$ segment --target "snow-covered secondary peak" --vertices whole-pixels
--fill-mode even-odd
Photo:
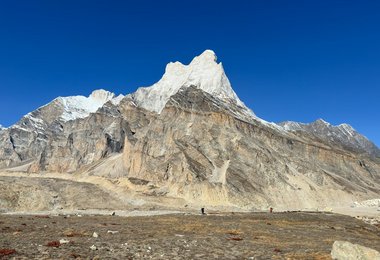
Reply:
[[[172,62],[166,65],[165,73],[158,83],[156,83],[150,87],[139,88],[132,96],[136,103],[140,106],[148,110],[160,113],[171,96],[177,93],[181,87],[195,86],[212,95],[225,101],[234,103],[239,106],[249,114],[254,115],[253,112],[246,107],[233,90],[223,68],[222,63],[217,63],[217,57],[214,52],[210,50],[206,50],[200,55],[194,58],[189,65],[185,65],[179,62]]]
[[[308,124],[290,121],[283,122],[278,125],[281,125],[285,130],[289,131],[293,131],[306,130],[313,132],[333,132],[337,133],[338,132],[350,135],[351,136],[358,133],[357,132],[352,126],[351,126],[347,124],[342,124],[335,126],[326,121],[322,119],[317,119],[317,120],[313,122]]]
[[[89,97],[82,96],[78,96],[60,97],[56,100],[63,105],[63,112],[60,118],[64,121],[74,120],[80,118],[84,118],[95,112],[107,102],[110,101],[114,104],[118,104],[124,96],[120,95],[116,97],[114,93],[102,89],[93,91]]]
[[[278,124],[283,127],[283,129],[290,132],[295,131],[303,131],[309,133],[330,144],[340,144],[348,148],[362,152],[365,152],[371,155],[376,157],[380,157],[380,150],[369,140],[364,136],[357,132],[351,125],[347,124],[333,125],[329,123],[322,119],[319,119],[309,124],[307,124],[289,121]]]
[[[347,124],[341,124],[336,126],[331,124],[323,119],[319,119],[309,124],[300,123],[296,122],[288,121],[281,123],[280,124],[285,130],[290,131],[304,130],[307,129],[310,131],[315,132],[323,132],[330,136],[332,133],[337,134],[339,133],[340,135],[345,136],[353,136],[358,134],[358,133],[351,125]]]
[[[12,129],[16,129],[28,132],[34,132],[44,134],[46,127],[46,123],[58,120],[65,122],[72,120],[88,117],[91,113],[95,113],[99,108],[103,107],[105,103],[110,102],[117,106],[124,97],[124,96],[120,95],[116,97],[114,93],[101,89],[92,92],[88,97],[82,96],[78,96],[58,97],[51,102],[23,116],[17,123],[10,127]],[[4,128],[0,129],[1,132]]]

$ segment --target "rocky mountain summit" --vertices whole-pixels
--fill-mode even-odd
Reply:
[[[111,127],[120,121],[120,118],[115,118],[112,113],[101,113],[107,107],[106,102],[111,106],[116,106],[124,96],[115,97],[114,94],[104,90],[96,90],[88,97],[81,96],[65,97],[58,97],[51,102],[26,115],[18,122],[14,125],[0,132],[0,167],[10,167],[25,164],[29,164],[29,171],[38,171],[45,169],[44,165],[49,162],[44,161],[47,155],[52,160],[56,160],[60,163],[49,170],[66,171],[74,171],[81,165],[87,164],[101,158],[107,151],[95,151],[95,146],[102,142],[107,142],[108,135],[119,135],[123,128]],[[106,135],[103,132],[103,128],[97,126],[97,119],[102,120],[104,128],[110,129]],[[74,148],[73,143],[77,139],[82,141],[83,146]],[[86,151],[85,154],[80,154],[78,159],[78,151]],[[88,131],[85,133],[79,130],[84,127]],[[61,164],[65,164],[65,167],[61,168]],[[97,117],[100,113],[104,116]],[[70,162],[68,165],[64,162]],[[99,138],[101,134],[103,138]]]
[[[378,147],[347,125],[333,126],[320,120],[308,125],[292,122],[279,124],[269,123],[259,118],[238,98],[214,52],[207,50],[186,66],[178,62],[168,64],[162,79],[151,87],[140,88],[135,92],[122,97],[103,90],[94,91],[89,97],[81,96],[58,98],[28,114],[13,126],[0,130],[0,168],[9,171],[75,173],[84,176],[96,176],[116,183],[126,183],[125,188],[146,196],[162,198],[178,198],[184,205],[193,206],[199,204],[218,207],[236,207],[244,209],[266,208],[272,206],[285,209],[315,207],[320,208],[363,200],[378,198],[380,191],[380,159]]]

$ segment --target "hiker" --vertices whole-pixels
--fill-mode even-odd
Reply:
[[[201,208],[201,214],[203,215],[207,214],[205,212],[205,209],[203,208]]]

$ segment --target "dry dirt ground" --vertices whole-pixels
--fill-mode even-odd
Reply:
[[[345,240],[375,249],[380,251],[380,230],[378,226],[369,225],[352,217],[335,214],[295,212],[286,213],[238,213],[198,215],[181,214],[158,216],[132,217],[108,216],[42,216],[20,215],[0,215],[0,259],[139,259],[330,259],[331,246],[335,240]],[[69,243],[59,244],[62,239]],[[93,237],[95,231],[99,236]]]

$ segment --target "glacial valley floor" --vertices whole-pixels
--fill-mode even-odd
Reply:
[[[343,240],[380,250],[380,230],[378,226],[369,225],[352,217],[336,214],[297,212],[281,213],[227,213],[203,215],[179,214],[156,216],[130,217],[110,216],[73,216],[0,215],[0,259],[186,259],[331,259],[330,254],[333,242],[337,240]],[[94,237],[94,231],[99,235]]]

